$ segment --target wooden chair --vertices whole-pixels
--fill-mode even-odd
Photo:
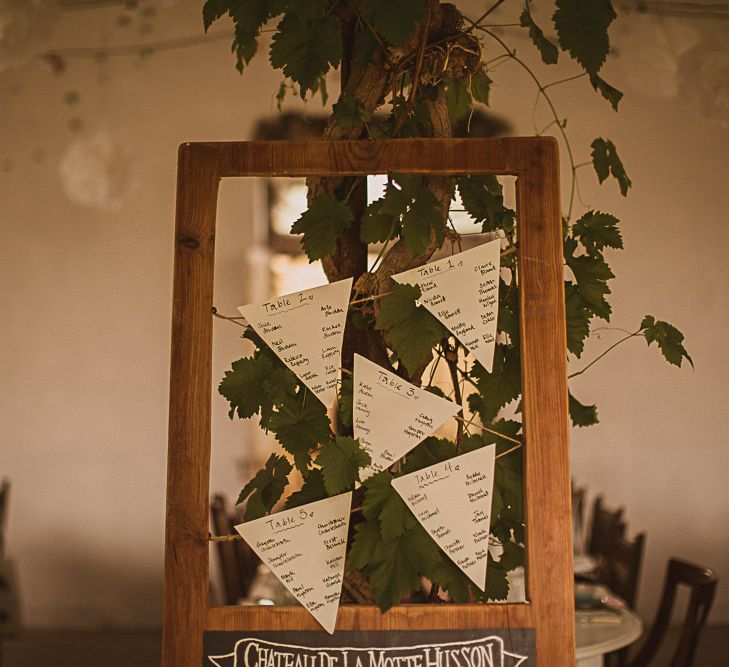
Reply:
[[[713,602],[718,581],[714,572],[707,568],[676,559],[669,559],[661,601],[656,618],[644,644],[636,655],[629,663],[629,667],[644,667],[651,665],[664,639],[669,626],[678,586],[687,586],[690,591],[688,606],[677,648],[667,667],[691,667],[700,633],[705,623]]]
[[[603,506],[603,496],[598,496],[595,500],[593,506],[591,527],[586,551],[598,562],[598,571],[593,579],[604,581],[605,575],[603,571],[609,544],[617,539],[624,536],[626,527],[623,521],[623,508],[613,511]]]
[[[604,505],[603,496],[598,496],[594,501],[593,505],[590,530],[587,541],[587,552],[597,563],[596,570],[589,574],[576,577],[576,579],[595,582],[604,582],[606,578],[605,567],[608,545],[616,539],[624,536],[626,528],[623,518],[623,509],[611,510]]]
[[[5,532],[7,520],[10,491],[10,481],[7,479],[3,479],[0,488],[0,558],[4,557],[5,539]]]
[[[217,542],[216,545],[223,587],[224,604],[229,605],[235,605],[241,599],[246,597],[256,576],[259,559],[248,545],[243,540]],[[229,511],[225,497],[217,493],[210,502],[211,529],[212,535],[221,536],[235,534],[233,514]]]
[[[573,546],[575,554],[583,553],[584,549],[585,536],[584,532],[585,528],[585,513],[586,487],[577,487],[573,479],[571,485],[572,514],[573,528]]]
[[[630,608],[635,608],[635,602],[639,583],[645,540],[645,533],[640,533],[632,542],[620,535],[615,535],[606,545],[606,549],[600,572],[601,582],[606,584],[610,590],[624,600]],[[628,649],[623,649],[607,655],[604,663],[609,667],[624,667],[628,661]]]
[[[605,556],[602,570],[604,583],[615,593],[625,601],[630,608],[635,608],[635,602],[637,595],[645,541],[645,533],[640,533],[632,542],[622,536],[616,535],[611,541],[606,544]]]

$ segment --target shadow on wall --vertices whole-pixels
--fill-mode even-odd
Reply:
[[[31,566],[43,560],[34,558],[18,563],[20,582],[21,625],[26,618],[34,618],[34,625],[60,628],[72,626],[77,627],[100,628],[120,626],[143,628],[160,627],[162,620],[162,601],[163,581],[162,564],[156,569],[150,569],[147,562],[141,560],[135,561],[135,555],[131,546],[128,552],[120,551],[115,555],[101,554],[93,546],[85,551],[81,544],[78,551],[61,553],[47,553],[47,545],[51,542],[47,537],[26,551],[35,551],[36,556],[44,551],[44,560],[53,563],[52,571]],[[52,608],[39,607],[25,595],[23,582],[32,579],[44,579],[51,576],[47,583],[54,591]],[[54,543],[63,545],[63,538]]]

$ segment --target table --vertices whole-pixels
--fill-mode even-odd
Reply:
[[[576,661],[577,667],[602,667],[604,655],[613,651],[626,647],[639,639],[643,632],[643,622],[637,614],[626,608],[614,613],[609,612],[577,611],[575,615],[576,629]]]

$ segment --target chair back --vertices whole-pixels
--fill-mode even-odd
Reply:
[[[606,546],[603,570],[604,581],[609,588],[626,602],[630,608],[635,608],[635,605],[644,550],[645,534],[641,532],[632,542],[622,536],[616,535]]]
[[[573,549],[575,554],[580,554],[584,552],[585,530],[584,518],[585,513],[586,487],[577,487],[573,479],[572,481],[571,488],[572,514],[573,530]]]
[[[630,663],[630,667],[647,667],[655,657],[665,637],[669,626],[678,587],[681,585],[689,587],[690,593],[688,605],[677,647],[668,667],[691,667],[693,662],[700,633],[705,623],[714,599],[718,580],[713,570],[676,559],[669,559],[668,566],[660,606],[651,630],[643,646]]]
[[[602,566],[605,561],[609,545],[616,539],[625,535],[625,524],[622,519],[624,509],[611,510],[603,505],[603,497],[598,495],[593,504],[591,528],[587,548],[588,554],[595,558],[599,564],[600,573],[598,579],[603,580]]]
[[[7,521],[10,490],[10,483],[9,479],[5,478],[0,485],[0,559],[4,557],[5,543],[5,532]]]
[[[221,575],[224,601],[225,605],[236,605],[240,599],[245,598],[256,575],[258,560],[257,556],[244,541],[239,540],[233,541],[221,541],[216,543]],[[229,511],[224,495],[215,494],[210,502],[211,526],[211,532],[217,536],[222,536],[235,534],[233,514]]]

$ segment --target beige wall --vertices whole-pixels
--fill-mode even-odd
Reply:
[[[276,110],[272,97],[280,78],[259,58],[242,79],[235,72],[225,41],[155,54],[150,60],[116,56],[100,67],[91,59],[71,59],[65,76],[55,78],[39,60],[0,74],[0,144],[1,304],[0,471],[14,480],[9,548],[18,560],[27,622],[33,625],[152,625],[160,623],[171,269],[176,147],[182,141],[248,138],[255,120]],[[592,172],[584,169],[582,195],[588,203],[622,217],[627,250],[610,257],[618,278],[614,283],[615,325],[632,329],[646,312],[669,320],[684,330],[697,370],[670,368],[640,341],[631,341],[574,383],[579,398],[599,403],[601,425],[573,433],[573,465],[576,478],[626,508],[631,531],[646,530],[648,547],[639,609],[649,615],[655,604],[664,562],[669,555],[684,555],[729,574],[729,491],[724,479],[729,466],[724,408],[728,373],[723,336],[729,324],[723,291],[727,286],[726,163],[729,133],[717,123],[703,120],[688,102],[645,97],[631,89],[618,116],[596,97],[583,80],[556,94],[581,160],[588,159],[588,144],[598,134],[616,140],[636,190],[624,201],[612,183],[598,192]],[[63,192],[58,167],[73,140],[104,130],[122,142],[135,188],[116,213],[74,205]],[[228,311],[247,296],[253,185],[245,182],[224,185],[218,246],[218,306]],[[55,26],[53,46],[128,43],[142,38],[115,27],[117,9],[65,13]],[[240,485],[239,466],[245,427],[227,420],[224,405],[214,397],[216,434],[212,486],[234,493]],[[527,78],[512,65],[496,70],[502,83],[493,93],[494,110],[514,118],[519,133],[532,133],[533,91]],[[200,29],[197,2],[161,8],[154,39],[196,34]],[[215,380],[242,349],[235,330],[217,327]],[[729,597],[720,591],[713,620],[729,624]],[[69,88],[80,91],[80,104],[72,112],[61,98]],[[585,352],[589,360],[615,337],[607,332]],[[65,128],[72,114],[84,119],[84,130],[75,134]]]

